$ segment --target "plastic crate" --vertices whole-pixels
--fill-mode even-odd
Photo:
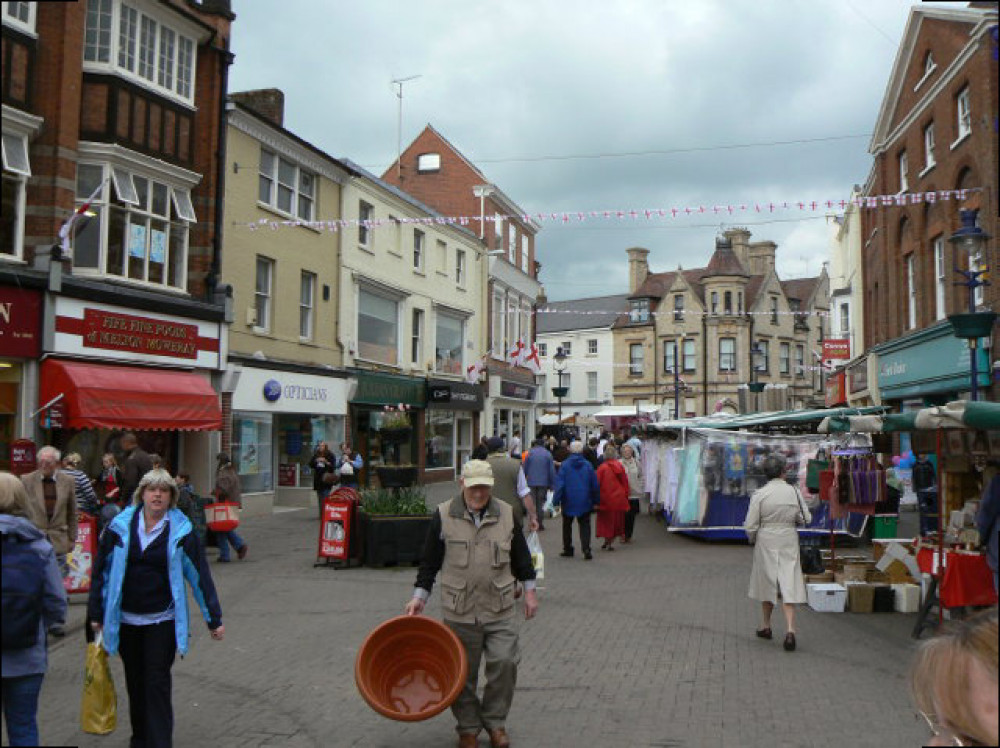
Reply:
[[[914,613],[919,612],[921,599],[921,590],[920,585],[914,584],[891,584],[894,594],[894,611],[904,613]]]
[[[873,517],[872,534],[872,539],[889,539],[897,537],[898,521],[898,517],[894,516],[890,517],[877,516]]]
[[[838,584],[809,584],[807,588],[807,596],[809,607],[818,612],[844,612],[847,598],[847,588]]]

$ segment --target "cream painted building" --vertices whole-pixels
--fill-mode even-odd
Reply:
[[[483,242],[465,226],[446,223],[437,212],[396,187],[348,162],[360,174],[345,184],[342,193],[343,216],[352,226],[338,233],[341,270],[339,289],[339,340],[344,350],[344,363],[358,379],[358,389],[350,405],[350,437],[369,465],[362,482],[371,484],[379,466],[397,462],[393,445],[384,443],[378,431],[387,407],[408,406],[412,437],[399,448],[398,462],[418,468],[420,483],[453,479],[479,439],[484,401],[482,386],[465,382],[466,370],[486,353],[486,290],[488,262]]]
[[[282,92],[271,89],[231,95],[227,108],[226,219],[222,279],[232,286],[234,321],[230,328],[228,365],[222,385],[226,421],[223,442],[240,474],[246,511],[269,512],[272,504],[307,505],[316,502],[309,462],[318,442],[327,441],[335,449],[345,436],[348,397],[352,382],[344,368],[344,354],[338,338],[340,276],[337,233],[306,225],[287,225],[283,222],[335,221],[340,218],[342,185],[355,172],[283,127]]]
[[[818,277],[781,281],[775,269],[775,243],[767,241],[750,243],[750,231],[732,228],[716,242],[716,249],[705,268],[650,274],[647,248],[629,248],[629,318],[614,323],[614,360],[628,365],[615,368],[614,401],[620,405],[660,405],[664,415],[694,416],[720,412],[747,412],[822,405],[823,380],[814,355],[826,333],[829,287],[825,269]],[[761,394],[747,392],[750,381],[765,383]],[[758,369],[751,374],[751,352],[758,350]]]

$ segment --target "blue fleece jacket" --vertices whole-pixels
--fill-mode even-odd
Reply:
[[[564,516],[575,517],[594,511],[600,501],[600,490],[595,470],[582,454],[575,453],[562,463],[557,478],[553,501],[554,505],[562,505]]]
[[[528,487],[541,487],[554,488],[557,480],[553,457],[546,448],[539,446],[534,446],[523,461],[523,470]]]
[[[178,652],[183,656],[188,651],[188,637],[189,615],[184,584],[186,578],[209,629],[216,629],[221,623],[221,609],[203,550],[189,520],[180,510],[173,508],[167,512],[168,532],[167,560],[169,584],[175,612],[175,627]],[[88,620],[102,622],[104,647],[110,655],[118,652],[124,582],[133,520],[141,522],[142,517],[135,517],[140,508],[133,505],[116,516],[108,526],[102,536],[88,603]]]

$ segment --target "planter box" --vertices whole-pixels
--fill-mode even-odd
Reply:
[[[427,535],[431,522],[431,515],[417,516],[371,515],[360,511],[358,517],[363,545],[363,557],[365,565],[380,567],[397,565],[406,563],[416,565],[420,562]]]
[[[380,429],[379,434],[383,442],[387,444],[401,444],[410,440],[412,433],[412,428],[396,428],[394,429]]]
[[[375,468],[381,487],[386,488],[402,488],[411,486],[416,483],[418,475],[418,467],[379,466]]]

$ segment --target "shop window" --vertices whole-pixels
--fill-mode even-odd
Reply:
[[[313,477],[309,463],[320,442],[326,442],[332,451],[339,452],[339,446],[344,440],[345,421],[343,416],[336,415],[318,416],[307,414],[277,414],[275,432],[278,442],[278,478],[277,483],[279,487],[296,487],[312,489]]]
[[[464,373],[462,351],[465,323],[463,319],[437,311],[436,319],[435,344],[435,370],[440,373],[455,374],[459,375]]]
[[[366,289],[359,290],[358,332],[358,357],[372,361],[394,365],[398,364],[398,301],[376,294]]]
[[[455,442],[455,412],[439,410],[427,410],[426,415],[426,469],[445,468],[452,468],[456,467]]]
[[[473,424],[471,416],[456,413],[456,468],[464,464],[470,458],[472,449],[473,429]]]
[[[238,412],[233,415],[232,455],[241,483],[243,494],[270,491],[274,490],[272,455],[272,413]]]
[[[79,163],[77,168],[76,201],[78,208],[89,201],[89,206],[74,228],[73,247],[74,267],[79,271],[116,276],[143,284],[186,290],[189,226],[196,221],[188,186],[169,183],[151,169],[157,168],[150,159],[151,172],[141,173],[111,164]]]
[[[114,72],[168,97],[189,103],[193,102],[193,86],[195,70],[195,45],[192,39],[182,34],[156,14],[111,0],[88,0],[84,36],[84,61],[86,69],[101,72]]]

